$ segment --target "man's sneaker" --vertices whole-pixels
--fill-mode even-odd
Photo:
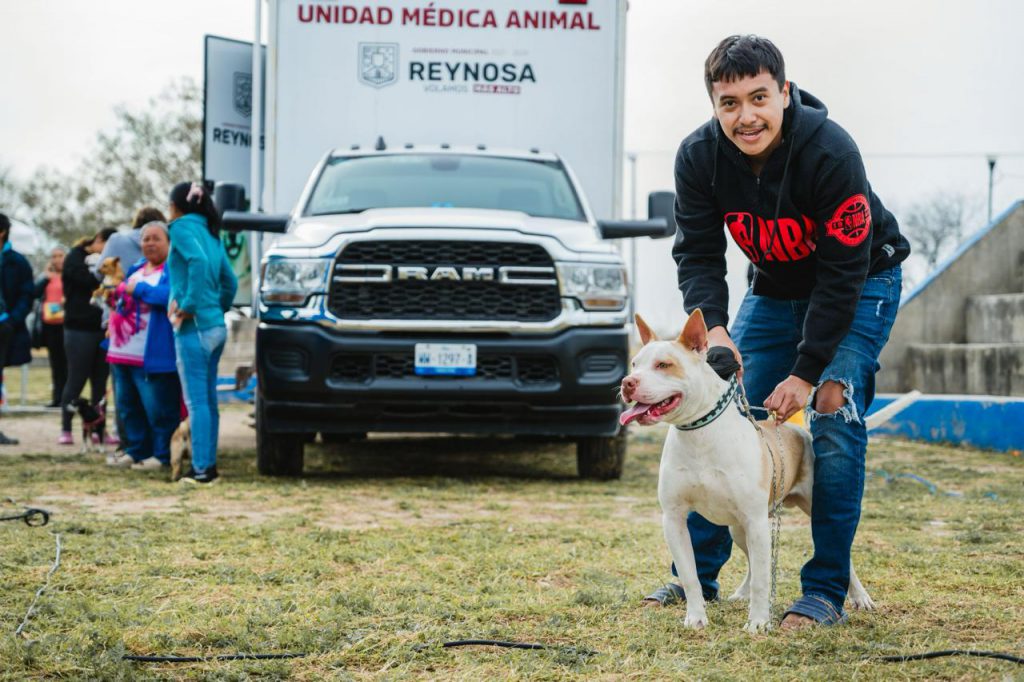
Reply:
[[[70,431],[63,431],[57,440],[57,445],[73,445],[74,443],[72,435]]]
[[[0,445],[17,445],[20,441],[17,439],[6,436],[4,433],[0,432]]]
[[[132,467],[135,461],[130,455],[122,451],[115,451],[115,452],[106,456],[106,464],[108,467],[119,468],[127,468]]]
[[[167,465],[162,462],[154,456],[151,456],[131,464],[131,470],[142,471],[159,470]]]
[[[212,484],[219,478],[215,465],[202,472],[196,472],[192,467],[178,482],[191,485],[200,484]]]

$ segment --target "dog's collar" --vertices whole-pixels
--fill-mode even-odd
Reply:
[[[709,424],[721,416],[736,397],[739,387],[738,381],[734,373],[729,381],[729,385],[727,390],[718,401],[711,411],[695,421],[688,424],[681,425],[677,424],[675,428],[684,431],[699,429]]]

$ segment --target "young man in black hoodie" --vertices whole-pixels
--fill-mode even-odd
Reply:
[[[873,398],[878,355],[886,341],[898,307],[901,284],[900,265],[910,250],[895,221],[869,186],[860,154],[850,135],[828,117],[822,102],[785,79],[784,58],[773,43],[757,36],[729,36],[714,49],[705,63],[705,80],[715,117],[684,139],[675,160],[677,238],[673,250],[686,313],[701,308],[709,329],[709,344],[729,347],[741,364],[741,376],[750,403],[773,410],[781,422],[806,406],[815,450],[812,526],[815,554],[801,572],[803,595],[786,611],[783,628],[845,622],[843,607],[849,581],[850,550],[860,515],[867,439],[863,416]],[[718,597],[718,571],[732,553],[729,531],[693,513],[687,523],[694,546],[696,565],[706,599]],[[755,276],[729,332],[726,278],[726,229],[752,263]],[[662,605],[685,597],[675,584],[661,588],[646,599]]]

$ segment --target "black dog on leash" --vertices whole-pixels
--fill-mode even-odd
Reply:
[[[94,405],[84,398],[80,397],[71,401],[65,408],[78,414],[81,421],[82,445],[80,452],[84,453],[92,450],[94,446],[92,435],[96,434],[98,443],[102,442],[105,432],[105,399]],[[96,445],[97,451],[102,451],[102,445]]]

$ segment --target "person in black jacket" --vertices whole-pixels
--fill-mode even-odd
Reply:
[[[783,628],[844,622],[852,540],[859,521],[867,438],[863,417],[873,398],[878,356],[886,341],[898,307],[901,284],[900,265],[910,250],[894,218],[870,188],[860,153],[850,136],[827,116],[827,109],[817,98],[786,80],[783,56],[771,41],[755,36],[728,36],[713,50],[705,64],[705,83],[715,116],[682,141],[675,160],[677,238],[672,249],[686,312],[701,308],[709,329],[709,344],[730,348],[741,365],[740,374],[751,405],[762,405],[781,421],[806,408],[815,451],[812,526],[815,553],[801,572],[803,596],[786,611]],[[687,524],[694,548],[696,567],[706,599],[718,596],[718,571],[731,554],[732,540],[728,530],[691,513]],[[753,265],[753,280],[729,331],[726,276],[726,230]],[[657,590],[646,601],[662,605],[683,596],[674,584]]]
[[[3,367],[27,364],[31,359],[31,342],[25,320],[32,307],[33,295],[33,283],[31,266],[25,257],[13,249],[9,238],[10,234],[11,224],[7,216],[0,212],[0,357]],[[0,445],[18,444],[17,440],[0,432]],[[2,374],[0,374],[0,388],[2,388]]]
[[[87,380],[90,384],[91,402],[96,406],[105,396],[109,369],[106,359],[106,352],[102,345],[105,337],[102,325],[102,310],[89,302],[100,281],[93,273],[86,261],[89,254],[100,254],[110,236],[116,232],[112,227],[99,232],[93,237],[79,240],[66,256],[62,276],[65,304],[64,329],[68,374],[61,400],[61,433],[57,444],[68,445],[74,444],[71,429],[74,410],[70,406],[71,402],[79,396]],[[104,424],[95,430],[101,440],[105,439]]]

